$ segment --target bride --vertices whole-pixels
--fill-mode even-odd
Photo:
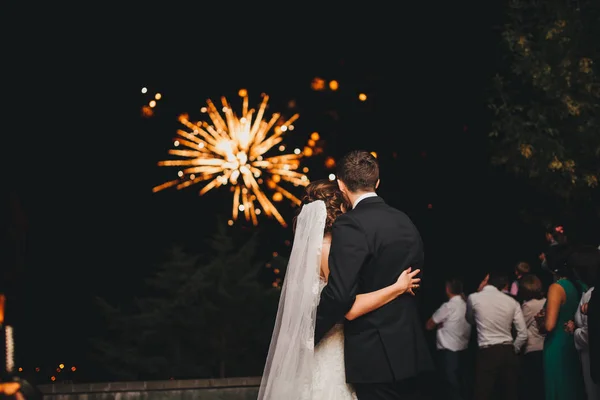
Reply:
[[[294,242],[281,294],[275,326],[257,400],[353,400],[357,398],[351,386],[346,383],[344,361],[344,338],[342,321],[332,329],[318,345],[314,347],[314,336],[316,313],[321,291],[326,284],[329,272],[328,263],[329,249],[331,242],[331,230],[336,218],[349,209],[349,204],[335,182],[325,181],[316,181],[307,186],[301,210],[294,222]],[[351,320],[375,310],[407,292],[413,294],[412,289],[418,287],[419,279],[414,277],[421,271],[409,269],[403,272],[395,283],[378,291],[358,295],[353,305],[346,315],[346,319]]]

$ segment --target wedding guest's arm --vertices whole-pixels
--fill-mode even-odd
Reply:
[[[376,291],[357,295],[354,303],[351,308],[345,316],[346,320],[353,320],[359,317],[375,310],[395,299],[406,292],[414,295],[412,288],[420,282],[420,278],[413,278],[420,272],[419,268],[412,272],[411,268],[407,268],[400,276],[396,283]]]
[[[516,331],[516,337],[514,342],[514,346],[516,353],[520,352],[521,348],[526,344],[528,338],[528,334],[527,325],[523,316],[521,308],[518,303],[515,302],[515,309],[513,319],[513,323],[515,327]]]
[[[345,214],[339,217],[333,225],[331,249],[329,259],[329,274],[327,286],[323,289],[317,311],[315,334],[315,343],[318,343],[333,326],[341,321],[351,308],[356,299],[358,288],[358,275],[369,254],[368,244],[364,233],[359,226],[349,215]]]
[[[588,335],[588,329],[587,325],[583,326],[583,327],[575,329],[574,333],[574,338],[576,347],[581,350],[588,350],[589,348]]]
[[[478,292],[482,291],[485,286],[487,285],[489,278],[489,272],[480,283],[478,287],[477,292]]]
[[[546,332],[550,332],[556,328],[560,307],[564,300],[566,296],[566,294],[562,286],[556,283],[554,283],[549,287],[546,305],[545,316],[545,327]]]
[[[576,328],[573,332],[574,337],[575,345],[578,350],[589,350],[588,335],[588,330],[587,317],[584,313],[584,308],[587,308],[586,304],[588,303],[592,293],[592,291],[587,291],[589,292],[584,293],[580,302],[578,310],[575,314],[574,321]]]
[[[435,329],[447,319],[449,315],[449,311],[447,303],[444,303],[435,311],[431,318],[427,321],[426,326],[426,330],[431,330]]]

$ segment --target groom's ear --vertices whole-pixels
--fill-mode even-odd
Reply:
[[[380,183],[380,179],[378,179],[375,185],[375,189],[378,189]]]

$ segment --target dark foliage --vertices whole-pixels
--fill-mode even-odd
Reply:
[[[568,198],[590,195],[598,184],[600,173],[600,82],[598,71],[600,51],[596,41],[600,35],[600,3],[593,0],[570,1],[510,0],[508,20],[502,36],[509,64],[508,70],[495,78],[493,97],[489,103],[494,115],[492,137],[493,163],[502,165],[515,174],[526,177],[540,189]]]
[[[147,295],[135,301],[130,310],[119,310],[100,298],[99,303],[107,320],[107,331],[103,337],[94,339],[94,345],[99,362],[118,379],[155,379],[261,375],[273,324],[279,291],[259,283],[256,276],[264,264],[255,263],[258,235],[238,241],[229,234],[224,224],[220,224],[209,244],[212,253],[201,256],[187,252],[181,248],[173,248],[169,257],[146,283]]]

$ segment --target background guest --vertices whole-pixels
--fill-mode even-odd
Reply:
[[[579,352],[587,397],[588,400],[600,400],[600,393],[599,386],[592,381],[590,370],[590,358],[588,336],[588,317],[584,311],[592,295],[600,266],[600,251],[595,247],[586,247],[578,250],[571,259],[570,263],[573,268],[584,284],[590,287],[582,296],[574,321],[570,321],[566,330],[573,332],[575,346]]]
[[[540,333],[535,320],[535,316],[541,311],[546,301],[543,293],[541,280],[535,275],[528,274],[521,277],[519,283],[519,295],[523,302],[521,306],[528,332],[528,337],[524,352],[522,368],[523,373],[521,383],[523,399],[536,400],[541,400],[545,398],[544,393],[543,358],[543,352],[544,336]]]
[[[517,297],[519,289],[519,282],[522,277],[527,274],[529,274],[531,269],[529,264],[525,262],[519,262],[516,266],[514,271],[516,278],[516,280],[512,282],[512,284],[510,290],[510,294],[515,297]]]
[[[519,362],[517,354],[525,344],[527,340],[527,329],[520,305],[510,296],[501,291],[507,290],[509,282],[506,275],[495,273],[490,273],[487,280],[487,284],[478,292],[468,296],[466,317],[467,321],[476,326],[477,332],[478,351],[476,365],[475,392],[475,400],[486,400],[495,398],[495,394],[500,390],[505,400],[513,400],[518,398],[518,370]],[[517,333],[513,341],[512,331],[513,323]]]
[[[569,265],[574,254],[567,259],[565,264],[556,267],[555,273],[558,279],[549,288],[545,308],[536,318],[540,331],[547,333],[544,343],[544,375],[546,400],[579,400],[585,398],[579,358],[572,336],[564,328],[569,320],[573,319],[578,307],[582,294],[585,290],[582,283],[576,279],[573,268]]]
[[[465,385],[461,378],[464,377],[465,352],[468,348],[471,332],[471,326],[466,320],[466,303],[463,297],[463,285],[461,280],[451,279],[446,282],[445,288],[448,301],[442,304],[426,323],[426,330],[437,329],[436,336],[436,345],[438,352],[439,367],[443,378],[448,387],[446,397],[450,399],[465,399]]]
[[[588,333],[590,360],[590,371],[592,380],[598,385],[600,385],[600,294],[599,296],[600,290],[595,293],[592,293],[590,300],[584,309],[587,313]],[[597,279],[595,286],[599,285],[600,279]]]

